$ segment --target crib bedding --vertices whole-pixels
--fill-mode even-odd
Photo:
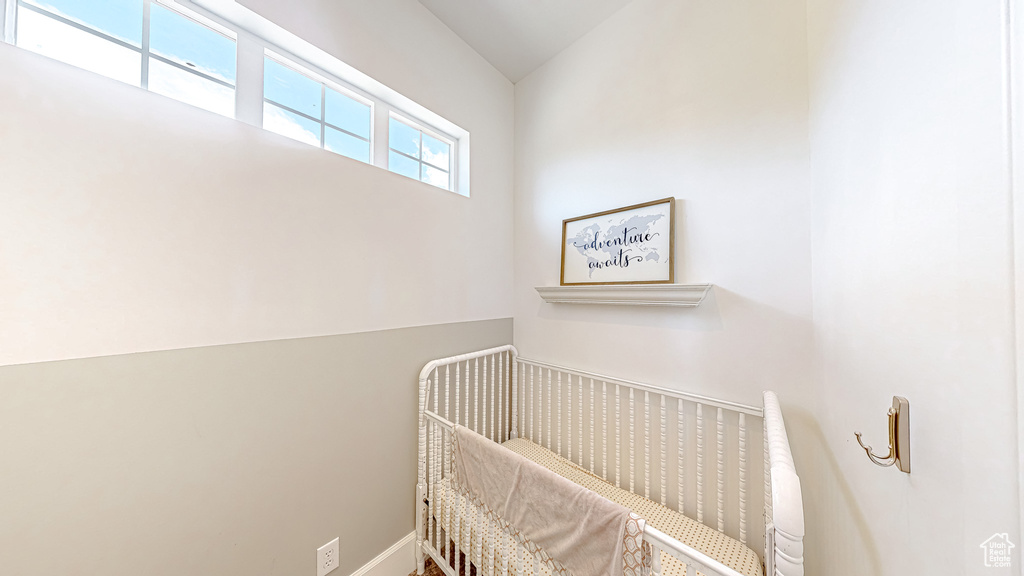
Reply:
[[[526,439],[516,438],[504,443],[507,448],[578,484],[628,508],[646,520],[649,525],[673,537],[747,576],[760,576],[762,572],[760,561],[755,552],[742,543],[679,513],[641,496],[617,487],[573,463]],[[662,553],[662,574],[666,576],[686,576],[686,568],[684,564],[670,555]],[[449,532],[448,516],[445,512],[444,492],[443,486],[437,486],[436,494],[435,515],[441,519],[442,528]],[[505,546],[495,546],[494,538],[489,538],[485,535],[483,539],[483,558],[489,557],[491,548],[495,548],[495,561],[499,566],[506,552]],[[472,527],[463,524],[460,528],[461,549],[471,550],[470,543],[477,541]],[[473,504],[459,497],[459,508],[465,514],[471,511]],[[551,573],[546,566],[540,565],[541,576],[547,576]],[[524,574],[534,575],[529,561]]]

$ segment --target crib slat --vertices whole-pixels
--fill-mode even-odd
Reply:
[[[583,444],[583,403],[584,399],[583,382],[582,377],[578,377],[578,382],[577,380],[579,394],[578,397],[578,443],[579,465],[583,466],[584,459]]]
[[[602,476],[606,481],[608,478],[607,472],[608,450],[607,419],[607,382],[602,381],[602,416],[601,420],[602,424]]]
[[[482,508],[478,507],[478,534],[477,538],[478,542],[477,560],[478,574],[480,567],[485,567],[486,565],[483,547],[484,543],[484,535],[486,531],[486,524],[489,524],[486,519]],[[493,551],[493,546],[489,548]]]
[[[515,422],[513,432],[513,437],[517,438],[526,436],[526,413],[525,409],[526,405],[525,371],[521,364],[514,362],[510,359],[513,380],[512,387],[512,392],[516,400],[515,404],[516,416],[513,420]]]
[[[685,514],[685,486],[684,482],[685,476],[684,472],[686,451],[685,436],[686,425],[684,417],[683,403],[683,399],[677,399],[677,440],[678,444],[677,467],[677,509],[681,514]]]
[[[722,408],[718,408],[717,411],[717,525],[719,531],[724,532],[724,517],[725,495],[724,491],[725,475],[724,432],[724,414]]]
[[[464,375],[465,380],[464,384],[465,388],[465,408],[464,415],[465,421],[464,426],[469,427],[470,425],[470,389],[469,385],[470,373],[470,369],[469,360],[466,360],[466,365]]]
[[[505,440],[506,429],[505,397],[506,387],[504,376],[504,359],[503,355],[499,354],[496,360],[500,366],[499,374],[502,376],[500,384],[498,386],[498,391],[496,400],[497,406],[497,418],[501,421],[501,425],[497,429],[496,441],[500,443]]]
[[[593,474],[595,469],[594,464],[595,442],[596,442],[595,433],[595,415],[594,411],[595,401],[595,386],[593,378],[590,378],[590,436],[589,471]]]
[[[561,456],[563,454],[562,443],[562,412],[563,414],[562,405],[562,374],[560,370],[557,375],[557,393],[558,397],[557,404],[557,415],[556,419],[557,427],[557,448],[556,452]]]
[[[534,366],[530,365],[530,369],[529,402],[530,400],[529,417],[530,440],[538,444],[539,444],[535,428],[535,420],[534,415],[536,410],[535,405],[536,401],[534,384],[535,380],[535,373]]]
[[[497,542],[495,537],[496,528],[497,528],[494,522],[487,521],[485,523],[487,535],[486,540],[489,544],[487,559],[484,571],[489,576],[494,576],[495,570],[495,560],[496,546]]]
[[[430,489],[431,493],[431,497],[430,501],[433,508],[432,518],[434,518],[434,535],[435,549],[440,545],[440,508],[436,501],[438,496],[437,491],[437,487],[440,483],[443,472],[443,455],[441,455],[443,443],[443,435],[439,427],[435,427],[435,446],[434,453],[442,457],[435,465],[433,483]]]
[[[615,386],[615,433],[614,437],[615,441],[615,470],[616,486],[621,488],[622,484],[620,478],[620,472],[621,468],[620,461],[621,433],[620,408],[620,387],[617,383]]]
[[[739,457],[738,455],[739,490],[740,526],[739,535],[739,540],[746,545],[747,520],[746,469],[747,432],[746,429],[745,414],[740,413],[738,426],[739,438]]]
[[[431,520],[433,517],[433,496],[432,492],[434,473],[435,461],[433,433],[436,425],[432,422],[428,425],[427,444],[430,446],[427,450],[427,468],[426,481],[427,485],[424,496],[426,498],[427,516],[424,520],[425,528],[424,541],[432,545],[431,534]],[[421,502],[417,502],[418,507]]]
[[[501,380],[499,398],[499,417],[501,421],[501,426],[499,427],[498,436],[499,442],[503,442],[508,439],[509,426],[507,424],[510,411],[509,406],[510,398],[506,398],[508,391],[507,389],[508,381],[505,377],[506,364],[504,356],[500,356],[499,360],[501,364]]]
[[[763,448],[764,492],[764,501],[766,521],[772,519],[772,503],[770,481],[770,475],[769,452],[767,427],[766,420],[762,419]]]
[[[445,495],[446,513],[449,518],[445,544],[446,552],[449,552],[448,563],[452,564],[448,541],[455,542],[453,538],[457,533],[455,525],[455,511],[456,505],[453,499],[454,492],[451,487],[450,476],[445,486]],[[456,545],[454,550],[456,558],[458,550]]]
[[[635,476],[634,451],[635,439],[635,430],[634,425],[635,417],[634,388],[630,386],[629,393],[629,425],[628,432],[629,434],[627,446],[629,450],[629,488],[630,492],[634,492]]]
[[[551,450],[551,438],[552,434],[551,427],[552,387],[552,383],[551,370],[548,368],[547,387],[547,449]]]
[[[490,402],[490,406],[494,411],[495,434],[494,438],[495,442],[502,442],[502,431],[505,427],[505,421],[502,417],[502,396],[505,391],[505,382],[502,381],[502,358],[500,354],[496,354],[490,361],[495,370],[494,391],[494,399]]]
[[[492,575],[497,575],[506,576],[508,567],[508,558],[505,552],[505,537],[504,530],[499,526],[495,524],[494,529],[493,549],[495,549]]]
[[[442,458],[440,462],[440,469],[436,471],[441,480],[448,476],[452,460],[449,451],[449,443],[444,441],[444,431],[442,428],[440,438],[441,452]],[[451,376],[451,371],[449,366],[444,366],[444,418],[451,418]],[[447,508],[442,511],[445,516],[450,515],[452,508],[450,495],[445,488],[444,497],[444,502],[447,503]],[[449,522],[449,529],[444,534],[444,550],[447,554],[447,541],[452,535],[452,521],[450,517]],[[436,539],[440,540],[440,534],[438,534]]]
[[[643,432],[644,436],[644,490],[645,498],[650,498],[650,406],[649,391],[644,390],[644,428]]]
[[[522,567],[519,561],[519,555],[513,541],[509,530],[503,531],[503,550],[506,551],[503,558],[503,564],[506,568],[502,572],[502,576],[512,576],[521,572]]]
[[[571,374],[567,374],[567,393],[569,397],[567,419],[567,458],[571,463],[573,460],[573,414],[572,409],[573,405],[572,400],[572,378]],[[560,398],[559,406],[561,409],[561,396]],[[561,386],[559,386],[559,392],[561,395]]]
[[[511,551],[514,551],[516,556],[516,576],[523,576],[524,572],[524,551],[520,546],[515,546],[515,541],[511,542],[512,546]]]
[[[494,436],[494,440],[499,443],[503,441],[507,429],[503,412],[503,401],[506,383],[502,377],[504,368],[503,361],[503,354],[497,354],[492,357],[491,361],[495,368],[496,372],[496,378],[493,384],[493,399],[490,403],[493,411],[493,419],[496,429]]]
[[[480,396],[480,390],[479,379],[480,373],[479,358],[474,359],[474,374],[473,378],[474,388],[473,428],[474,431],[479,433],[482,429],[478,427],[480,411],[480,404],[479,400]]]
[[[700,403],[696,403],[696,418],[697,434],[696,438],[697,444],[697,479],[697,491],[696,495],[697,499],[697,521],[703,524],[703,507],[704,457],[703,418],[703,405]]]
[[[666,497],[667,489],[667,461],[666,454],[667,450],[666,441],[667,432],[666,409],[666,403],[665,395],[660,395],[660,415],[661,445],[660,470],[660,504],[665,507],[667,501]]]
[[[507,360],[508,372],[511,378],[512,411],[511,424],[512,428],[510,438],[519,438],[519,428],[518,424],[519,414],[519,406],[518,373],[518,368],[513,361],[510,350],[507,354]]]
[[[431,479],[428,489],[428,499],[430,507],[430,514],[428,522],[428,527],[434,523],[435,513],[436,487],[440,465],[440,444],[438,436],[439,426],[435,423],[433,426],[433,433],[431,436],[431,450],[432,468]],[[440,388],[439,373],[435,371],[435,386],[433,398],[433,411],[438,414],[438,389]],[[437,539],[436,534],[433,543],[436,549],[436,543]]]
[[[457,494],[453,492],[454,500],[447,501],[450,508],[454,510],[454,517],[453,524],[450,524],[453,534],[453,539],[455,543],[454,550],[454,569],[456,574],[460,574],[461,546],[461,538],[460,534],[461,516],[460,510],[461,498]]]
[[[489,386],[490,390],[490,400],[487,399],[487,357],[483,356],[483,423],[480,427],[480,434],[491,440],[495,439],[494,427],[495,413],[490,414],[490,420],[492,427],[487,428],[487,406],[495,406],[494,400],[495,392],[494,382],[495,378],[494,371],[495,367],[494,363],[490,364],[490,370],[492,370],[492,374],[490,374],[490,381],[493,384]]]

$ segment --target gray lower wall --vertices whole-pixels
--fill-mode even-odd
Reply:
[[[22,576],[68,574],[139,575],[315,575],[315,548],[340,535],[342,576],[350,573],[414,529],[417,374],[429,359],[510,343],[512,339],[511,318],[354,334],[231,345],[0,367],[0,573]]]

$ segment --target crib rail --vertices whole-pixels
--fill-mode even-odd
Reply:
[[[519,576],[529,573],[540,576],[538,561],[470,504],[451,505],[458,497],[450,484],[452,426],[460,424],[498,443],[520,436],[547,448],[616,486],[657,501],[760,551],[767,576],[803,576],[803,520],[800,488],[777,398],[770,391],[764,394],[764,408],[697,395],[521,358],[511,345],[431,361],[421,370],[419,386],[419,451],[417,493],[417,539],[420,551],[428,555],[450,576],[459,574],[459,563],[471,562],[488,575]],[[739,573],[649,526],[645,540],[686,564],[688,574],[735,576]],[[764,445],[764,459],[753,456],[757,443]],[[423,569],[423,555],[418,554],[419,570]],[[661,555],[654,554],[658,573]],[[764,490],[756,489],[763,477]]]
[[[547,448],[617,486],[663,504],[748,545],[752,550],[764,550],[764,516],[751,510],[762,511],[764,502],[759,490],[750,490],[750,478],[759,478],[764,470],[761,458],[751,458],[751,447],[762,441],[761,408],[520,358],[517,364],[519,382],[512,436],[521,436]]]
[[[770,576],[803,576],[803,539],[805,532],[800,482],[795,467],[790,445],[778,399],[774,392],[768,391],[763,393],[764,411],[765,461],[770,467],[769,473],[765,475],[765,511],[766,525],[765,572]]]
[[[459,576],[461,564],[472,562],[488,576],[524,576],[526,569],[536,576],[541,574],[540,564],[544,559],[523,549],[512,536],[486,521],[483,512],[467,502],[455,505],[461,498],[452,488],[449,480],[454,459],[448,447],[454,434],[454,424],[428,409],[423,412],[427,425],[428,444],[431,448],[427,461],[442,463],[436,469],[428,464],[430,479],[422,507],[427,511],[424,538],[421,547],[448,576]],[[738,572],[701,552],[652,527],[645,528],[644,540],[652,545],[655,559],[653,575],[660,575],[660,552],[665,552],[682,562],[687,568],[687,576],[696,576],[698,571],[706,576],[743,576]],[[437,506],[438,498],[445,503],[444,507]],[[516,559],[515,565],[509,561],[510,557]],[[463,573],[468,573],[468,567],[464,567]],[[484,543],[485,532],[488,543]]]
[[[446,524],[456,529],[450,535],[442,530],[442,522],[437,519],[438,486],[446,486],[450,491],[451,457],[451,425],[460,424],[496,442],[509,440],[512,398],[510,391],[516,384],[514,365],[518,354],[513,346],[508,345],[431,361],[421,371],[419,381],[419,445],[417,493],[417,540],[423,550],[429,553],[443,570],[450,564],[456,568],[453,576],[457,576],[461,559],[458,528],[463,521],[451,517]],[[424,559],[418,558],[418,571],[422,573]],[[444,502],[452,502],[452,494],[447,494]],[[447,512],[456,507],[449,506]]]

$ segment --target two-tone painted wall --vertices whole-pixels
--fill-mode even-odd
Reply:
[[[987,574],[981,544],[998,532],[1020,546],[1017,371],[1014,316],[1024,304],[1015,288],[1013,211],[1008,80],[1020,71],[1020,60],[1009,60],[1011,36],[1020,44],[1020,2],[907,2],[816,0],[772,3],[636,0],[516,86],[515,341],[522,354],[753,403],[763,388],[779,391],[805,492],[807,573],[834,576],[853,574]],[[545,305],[533,287],[558,284],[561,219],[668,196],[677,197],[677,282],[715,283],[714,297],[695,310]],[[876,447],[885,445],[885,412],[895,394],[910,398],[914,471],[910,476],[871,465],[853,437],[857,429]],[[1017,30],[1008,28],[1010,5],[1016,8]],[[1020,555],[1003,573],[1020,573]]]
[[[430,358],[511,342],[513,86],[414,0],[343,2],[246,3],[262,14],[472,133],[472,198],[466,198],[5,45],[0,45],[0,429],[0,570],[5,574],[314,574],[315,548],[340,535],[342,544],[341,574],[350,573],[413,530],[416,375]]]

